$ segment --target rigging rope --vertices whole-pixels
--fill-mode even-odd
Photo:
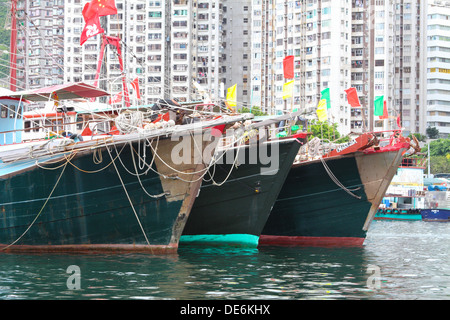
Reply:
[[[105,144],[106,149],[108,152],[111,158],[113,164],[115,168],[116,172],[124,190],[137,221],[142,232],[147,243],[150,248],[152,253],[153,253],[153,251],[149,241],[139,218],[132,202],[125,185],[120,174],[116,165],[114,161],[111,153],[109,149],[108,145]]]
[[[7,246],[1,249],[3,251],[14,245],[16,243],[28,232],[35,223],[39,217],[42,213],[47,204],[54,192],[67,167],[68,161],[67,161],[64,166],[53,188],[39,212],[35,218],[25,231],[20,235],[17,239]]]
[[[352,193],[352,191],[356,191],[360,189],[360,187],[353,189],[349,189],[344,186],[336,177],[326,163],[323,157],[320,157],[322,163],[326,171],[330,177],[332,181],[350,195],[358,199],[361,199],[361,196],[356,195]]]

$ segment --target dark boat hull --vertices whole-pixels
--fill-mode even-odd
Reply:
[[[312,161],[296,164],[291,168],[285,183],[275,204],[260,238],[260,245],[315,246],[361,246],[365,239],[368,227],[401,160],[401,150],[367,154],[360,152],[324,159],[326,164],[331,172],[335,177],[347,190],[337,185],[332,179],[321,160]]]
[[[248,146],[242,146],[239,152],[245,155],[244,161],[239,161],[239,166],[233,169],[233,164],[217,164],[212,178],[218,183],[226,181],[222,186],[214,185],[211,181],[203,184],[200,190],[200,194],[196,200],[180,241],[181,244],[212,245],[224,245],[254,247],[258,245],[259,237],[290,168],[300,147],[300,140],[288,139],[275,141],[268,144],[269,154],[273,154],[272,144],[277,144],[279,151],[279,164],[277,170],[268,174],[261,174],[261,170],[264,166],[259,159],[256,163],[251,163],[249,155],[258,151],[256,145]],[[225,159],[234,159],[233,154],[229,154],[234,150],[228,150]],[[231,169],[231,175],[227,177]]]
[[[109,151],[104,147],[97,149],[95,156],[92,150],[79,152],[72,158],[71,154],[53,160],[55,164],[44,163],[39,166],[23,163],[21,170],[3,175],[0,180],[0,252],[124,252],[172,253],[177,251],[179,237],[202,181],[177,183],[170,179],[166,179],[159,174],[168,175],[171,170],[156,156],[153,165],[153,169],[144,174],[146,167],[142,170],[137,169],[140,179],[137,178],[134,163],[138,167],[136,150],[139,146],[126,143],[116,147],[110,146]],[[158,142],[159,155],[170,165],[170,150],[174,144],[169,138]],[[204,165],[191,164],[177,167],[181,171],[185,170],[193,172]],[[186,179],[196,180],[197,176],[179,174]],[[147,157],[152,156],[152,150],[147,146]]]

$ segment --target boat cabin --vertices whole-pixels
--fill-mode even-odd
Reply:
[[[0,96],[0,109],[1,107],[0,116],[0,145],[13,144],[22,142],[22,131],[24,126],[22,117],[23,111],[23,101],[19,98],[7,96]],[[5,94],[2,89],[1,94]]]

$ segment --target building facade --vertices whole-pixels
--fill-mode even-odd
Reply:
[[[393,74],[394,83],[393,81],[394,94],[393,98],[394,108],[401,117],[401,125],[405,130],[404,134],[415,133],[425,134],[426,130],[427,81],[426,76],[427,65],[426,42],[427,1],[419,0],[395,0],[393,10],[393,34],[394,38],[393,51],[394,65]]]
[[[64,0],[48,1],[34,1],[18,0],[17,6],[17,90],[22,90],[33,89],[51,85],[62,84],[64,79]]]
[[[447,138],[450,133],[450,1],[430,1],[428,8],[427,49],[427,126],[437,128],[442,138]]]
[[[141,100],[134,103],[148,104],[163,98],[174,98],[181,102],[207,98],[217,101],[225,98],[226,89],[237,83],[237,107],[259,107],[269,114],[278,114],[295,109],[303,110],[305,116],[313,119],[323,90],[329,88],[331,107],[328,111],[328,121],[338,124],[338,130],[343,134],[368,130],[386,130],[396,127],[396,119],[399,115],[405,131],[426,133],[426,94],[427,68],[430,82],[445,81],[430,77],[442,74],[426,64],[426,1],[420,0],[303,0],[152,0],[116,1],[117,15],[101,17],[101,23],[107,35],[120,37],[127,84],[139,78]],[[20,0],[18,4],[18,15],[22,22],[36,27],[19,30],[18,66],[23,68],[18,73],[19,86],[29,88],[74,81],[93,83],[96,75],[102,36],[98,34],[80,47],[80,36],[84,26],[82,10],[87,0],[28,1]],[[100,75],[100,86],[114,94],[122,91],[122,78],[117,51],[114,47],[107,46]],[[373,115],[374,99],[383,95],[389,114],[389,119],[381,120]],[[438,25],[428,27],[429,54],[444,46],[435,42],[445,35],[437,34]],[[437,101],[443,101],[441,88],[436,88],[428,94],[441,94],[440,98],[428,99],[429,117],[442,114]],[[345,89],[356,87],[362,108],[351,108],[347,102]],[[294,78],[285,80],[283,73],[283,58],[294,55]],[[292,98],[283,99],[283,84],[293,79],[294,83]],[[433,119],[429,125],[439,125]],[[447,58],[435,56],[432,60]],[[130,85],[131,97],[135,96]]]
[[[163,98],[175,99],[181,102],[193,100],[205,96],[201,93],[206,91],[211,98],[217,97],[219,93],[221,72],[219,54],[222,49],[222,39],[221,16],[222,4],[216,1],[206,0],[191,1],[185,0],[124,1],[116,0],[116,6],[118,10],[117,15],[102,17],[101,23],[107,35],[120,38],[123,59],[126,67],[125,73],[129,84],[138,77],[142,103],[149,104]],[[101,34],[89,39],[83,46],[79,46],[79,37],[84,26],[81,10],[87,1],[73,0],[66,5],[66,21],[65,28],[66,40],[65,75],[67,81],[91,81],[95,79],[102,38]],[[121,73],[117,51],[114,47],[108,46],[105,51],[104,62],[100,76],[101,87],[116,94],[122,91]],[[130,86],[131,97],[133,101],[133,90]]]

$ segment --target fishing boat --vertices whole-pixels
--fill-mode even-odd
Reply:
[[[401,136],[401,132],[395,131],[386,145],[382,146],[381,142],[376,133],[365,133],[346,144],[340,145],[323,155],[317,152],[320,141],[314,146],[310,141],[305,149],[301,149],[300,159],[293,164],[273,208],[260,238],[259,245],[314,246],[361,246],[365,239],[368,228],[376,213],[380,203],[402,159],[402,155],[410,148],[410,140]]]
[[[412,221],[422,221],[421,211],[424,207],[425,203],[424,178],[424,170],[426,166],[427,157],[404,157],[401,164],[391,182],[376,214],[373,220],[389,220]]]
[[[223,160],[211,167],[200,190],[200,193],[193,206],[191,214],[187,222],[180,241],[182,245],[233,246],[248,247],[258,247],[259,238],[275,201],[301,145],[306,142],[307,133],[303,132],[277,139],[272,139],[273,135],[270,130],[265,133],[265,127],[289,119],[295,119],[296,113],[287,116],[275,117],[261,123],[256,124],[247,130],[248,135],[255,137],[230,149],[219,148],[216,157]]]
[[[205,117],[191,124],[177,125],[168,121],[163,125],[158,126],[152,121],[155,115],[168,114],[169,110],[159,109],[158,111],[150,110],[146,113],[129,111],[120,113],[115,117],[105,117],[102,121],[115,124],[120,134],[93,134],[87,139],[73,139],[82,132],[69,136],[53,131],[51,126],[47,130],[52,131],[53,137],[22,142],[18,138],[21,128],[0,133],[6,142],[0,146],[0,252],[146,252],[155,254],[176,252],[180,236],[199,190],[203,176],[212,163],[210,159],[216,147],[209,138],[214,130],[251,118],[251,115],[228,115]],[[11,101],[41,99],[43,95],[58,93],[61,101],[68,86],[42,89],[37,92],[16,92],[5,98]],[[85,84],[78,84],[85,92],[71,92],[81,97],[102,96],[108,93]],[[180,146],[192,152],[181,162],[176,156]],[[22,115],[22,104],[14,109],[14,116],[9,116],[4,119],[9,122]],[[201,136],[200,143],[196,134]]]
[[[425,198],[425,208],[421,210],[422,221],[437,222],[450,222],[450,192],[446,187],[445,190],[431,190],[427,191]]]

